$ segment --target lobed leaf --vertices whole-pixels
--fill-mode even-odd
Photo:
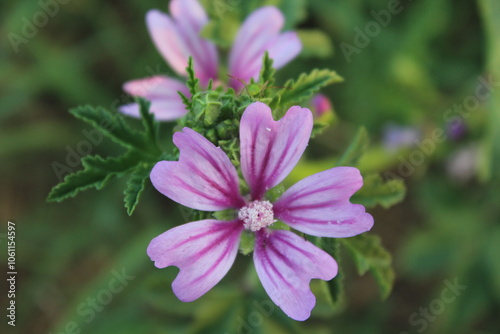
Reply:
[[[389,295],[393,285],[395,277],[395,273],[392,267],[392,259],[391,255],[381,244],[380,237],[366,233],[360,235],[348,238],[339,239],[352,255],[359,274],[363,275],[369,270],[371,271],[379,286],[382,298],[385,298]]]
[[[144,137],[141,133],[132,129],[126,124],[123,116],[118,113],[113,113],[101,107],[94,107],[86,105],[88,106],[81,106],[71,109],[70,113],[79,119],[89,124],[106,136],[119,144],[128,148],[135,148],[146,149]]]
[[[81,191],[91,188],[101,189],[109,182],[112,177],[120,175],[132,169],[137,163],[137,155],[133,152],[117,157],[103,158],[99,156],[87,156],[81,159],[84,169],[78,172],[66,176],[64,181],[54,187],[49,194],[48,201],[54,201],[59,202],[70,197],[74,196]]]
[[[124,198],[125,206],[128,215],[132,215],[139,201],[139,199],[145,187],[146,180],[148,179],[152,168],[153,168],[154,164],[139,164],[135,169],[127,182],[126,188],[124,192],[125,196]]]
[[[406,188],[402,179],[392,179],[385,182],[379,174],[374,173],[364,176],[364,185],[353,197],[353,202],[361,204],[367,207],[373,207],[380,204],[383,208],[388,208],[400,202],[404,199],[406,192]]]
[[[343,80],[336,72],[326,69],[321,70],[316,69],[308,74],[302,73],[296,81],[292,80],[287,81],[283,89],[276,94],[282,96],[279,102],[279,106],[271,106],[275,111],[275,118],[280,119],[289,107],[295,105],[299,105],[306,100],[311,99],[315,93],[316,93],[322,88],[333,83],[342,82]]]

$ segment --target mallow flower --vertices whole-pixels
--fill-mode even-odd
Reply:
[[[150,10],[145,17],[149,33],[157,49],[173,70],[180,76],[187,77],[186,69],[189,57],[192,57],[196,75],[200,80],[200,84],[205,87],[211,78],[216,84],[224,80],[218,77],[219,65],[219,59],[216,47],[212,42],[201,37],[200,32],[209,21],[208,17],[202,6],[195,0],[172,0],[169,5],[170,11],[170,16],[158,10]],[[301,43],[296,33],[291,31],[280,33],[284,23],[284,16],[276,7],[268,6],[257,10],[247,17],[236,35],[235,41],[229,54],[228,64],[230,77],[229,85],[237,90],[243,88],[241,81],[248,81],[252,78],[258,79],[262,64],[262,59],[266,51],[274,61],[273,66],[278,69],[283,66],[298,55],[301,49]],[[133,96],[143,97],[151,101],[151,109],[157,120],[166,121],[177,119],[188,113],[177,91],[190,98],[189,90],[181,80],[161,75],[156,75],[152,77],[126,82],[123,87],[124,91]],[[135,117],[140,117],[138,104],[134,103],[119,107],[120,112]]]
[[[205,294],[223,278],[232,265],[238,252],[240,237],[244,230],[255,234],[253,259],[257,273],[268,295],[287,315],[296,320],[306,320],[315,304],[315,297],[310,290],[309,284],[311,279],[331,280],[337,273],[337,263],[329,254],[289,230],[278,230],[273,225],[280,220],[296,231],[319,237],[350,237],[370,230],[373,224],[373,218],[362,205],[350,203],[349,199],[362,185],[362,177],[355,167],[336,167],[310,176],[298,182],[287,190],[273,203],[266,199],[266,192],[283,181],[298,162],[308,143],[312,131],[313,119],[311,110],[297,106],[291,107],[282,119],[275,121],[268,106],[260,102],[254,102],[247,107],[242,116],[240,126],[240,154],[241,172],[249,188],[249,194],[241,194],[238,172],[226,154],[200,134],[187,127],[174,134],[173,140],[180,152],[179,161],[159,161],[151,171],[151,181],[157,190],[176,202],[193,209],[204,211],[234,210],[234,219],[226,220],[209,219],[187,223],[173,228],[153,239],[148,247],[147,252],[158,268],[177,266],[181,270],[172,285],[173,292],[181,301],[190,302]]]

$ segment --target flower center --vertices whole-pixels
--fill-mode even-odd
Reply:
[[[241,208],[238,214],[238,218],[244,222],[244,227],[248,230],[257,231],[264,227],[270,226],[275,222],[274,217],[273,208],[272,204],[268,201],[253,201],[246,206]]]

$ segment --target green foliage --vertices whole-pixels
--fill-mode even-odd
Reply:
[[[270,107],[273,109],[275,119],[281,119],[288,108],[294,105],[299,105],[303,102],[309,99],[322,88],[328,85],[335,83],[342,82],[343,80],[336,72],[326,69],[321,70],[316,69],[308,74],[305,73],[301,74],[297,80],[290,80],[286,82],[284,88],[277,93],[276,95],[280,96],[279,101],[274,100]]]
[[[268,87],[270,87],[274,84],[275,78],[274,78],[276,70],[273,67],[273,61],[269,56],[268,52],[266,51],[263,59],[263,63],[260,75],[259,83],[260,82]]]
[[[305,57],[310,57],[327,58],[332,56],[333,52],[333,46],[330,39],[327,34],[320,30],[298,30],[297,32],[302,44],[302,48],[300,56]]]
[[[341,269],[341,265],[340,244],[338,240],[333,238],[321,238],[317,237],[316,240],[316,244],[322,249],[332,256],[338,264],[338,273],[336,277],[329,281],[325,282],[327,290],[333,304],[340,302],[343,295],[343,283],[344,277]]]
[[[87,106],[73,109],[71,113],[76,117],[90,124],[97,130],[126,148],[127,152],[118,157],[110,157],[105,159],[99,156],[87,156],[82,159],[83,170],[67,175],[62,182],[53,188],[48,197],[48,201],[60,201],[74,196],[81,191],[91,188],[100,190],[114,177],[122,177],[128,172],[132,173],[128,181],[125,193],[125,206],[129,215],[133,213],[138,202],[146,181],[153,166],[159,160],[162,153],[157,144],[159,126],[154,117],[149,111],[149,102],[139,98],[140,111],[144,129],[143,133],[132,129],[126,124],[123,115],[116,113],[112,113],[102,108],[94,108]]]
[[[352,197],[352,201],[363,205],[366,207],[373,207],[380,204],[383,208],[388,208],[402,201],[405,198],[406,188],[402,179],[392,179],[385,182],[379,174],[374,173],[363,176],[364,186]]]
[[[365,233],[360,235],[348,238],[339,239],[344,246],[348,249],[352,256],[356,265],[359,274],[364,275],[369,269],[379,285],[382,298],[385,298],[389,295],[393,285],[395,277],[395,273],[391,265],[392,261],[391,254],[382,247],[380,237],[366,233]]]
[[[127,183],[126,188],[124,192],[125,195],[124,200],[128,215],[131,215],[135,209],[139,201],[140,196],[144,190],[146,181],[149,177],[151,170],[154,166],[154,164],[140,164],[135,168],[130,177]]]
[[[359,160],[368,148],[369,144],[369,138],[368,133],[364,127],[361,127],[357,132],[354,138],[349,146],[343,154],[339,159],[336,164],[336,166],[356,166]]]
[[[191,96],[193,96],[198,92],[199,88],[199,80],[196,76],[192,57],[190,56],[188,61],[188,65],[186,69],[188,77],[187,84],[187,86],[189,89]]]

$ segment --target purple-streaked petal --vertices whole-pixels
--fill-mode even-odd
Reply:
[[[337,263],[331,256],[311,243],[289,231],[275,230],[262,230],[257,233],[254,254],[254,261],[257,273],[267,293],[273,302],[281,308],[287,315],[295,320],[302,321],[307,319],[315,305],[316,300],[309,286],[311,279],[330,280],[336,276],[338,271]]]
[[[293,228],[307,234],[323,237],[350,237],[370,230],[373,225],[373,217],[367,213],[362,205],[349,203],[349,199],[356,191],[360,189],[363,183],[362,177],[357,169],[352,167],[336,167],[310,176],[300,181],[286,191],[274,204],[273,208],[275,216]]]
[[[242,117],[240,129],[241,151],[241,165],[242,173],[250,188],[252,200],[260,200],[267,190],[279,184],[290,172],[298,162],[308,143],[311,134],[313,123],[312,115],[309,109],[296,106],[290,108],[282,119],[274,121],[271,110],[265,103],[255,102],[247,107]]]
[[[237,209],[244,205],[244,201],[240,194],[238,176],[236,170],[225,153],[200,134],[190,128],[184,128],[182,132],[175,133],[173,137],[174,144],[179,148],[180,154],[179,161],[159,161],[152,170],[150,177],[153,184],[158,191],[180,204],[194,209],[206,211],[216,211],[228,209]]]
[[[251,78],[257,79],[262,65],[262,61],[265,51],[269,51],[270,56],[274,61],[274,67],[281,67],[297,55],[301,48],[301,43],[295,33],[289,33],[279,34],[284,22],[284,16],[276,7],[264,7],[255,11],[245,20],[238,33],[229,56],[229,68],[230,74],[236,78],[229,81],[232,88],[239,89],[244,86],[237,79],[247,81]]]
[[[218,67],[218,58],[216,48],[210,41],[203,39],[200,35],[201,30],[208,22],[208,18],[202,6],[196,0],[172,0],[170,3],[170,9],[173,20],[167,15],[157,10],[151,10],[147,15],[147,23],[150,34],[157,48],[174,70],[181,75],[186,75],[186,69],[188,62],[189,56],[193,57],[195,72],[203,85],[206,85],[211,78],[216,80]]]
[[[183,117],[187,112],[184,104],[178,92],[182,92],[185,96],[190,97],[189,91],[185,84],[178,80],[162,76],[154,76],[149,78],[134,80],[125,83],[123,87],[124,91],[131,95],[147,98],[151,103],[150,111],[155,114],[155,118],[160,121],[168,121],[177,119]],[[137,103],[132,103],[120,107],[119,111],[133,117],[140,117],[139,107]]]
[[[147,248],[147,253],[157,268],[163,268],[169,266],[176,266],[181,270],[172,284],[173,292],[181,301],[188,302],[195,300],[206,293],[224,277],[234,262],[237,253],[243,225],[240,221],[228,221],[204,220],[185,224],[174,228],[153,239]]]

